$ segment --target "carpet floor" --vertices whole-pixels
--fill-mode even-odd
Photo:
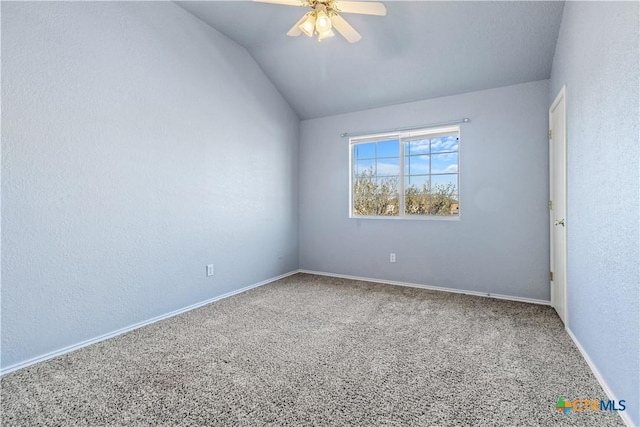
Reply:
[[[624,424],[618,415],[609,411],[561,413],[554,408],[559,399],[607,399],[604,393],[551,307],[486,298],[303,274],[297,274],[278,281],[1,377],[1,426],[262,426],[299,425],[332,426],[492,426],[611,426]]]

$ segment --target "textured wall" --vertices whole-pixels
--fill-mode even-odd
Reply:
[[[548,119],[548,80],[365,111],[302,122],[300,157],[300,264],[303,269],[400,281],[521,297],[549,300],[548,211],[548,144],[546,134]],[[461,125],[460,162],[461,217],[459,221],[425,220],[349,219],[349,139],[340,137],[340,133],[347,131],[383,130],[398,127],[441,122],[470,116],[471,123]],[[389,252],[397,253],[397,264],[389,263]]]
[[[640,425],[639,294],[640,279],[639,176],[639,48],[639,2],[567,2],[556,51],[551,81],[550,103],[565,83],[567,87],[568,189],[567,225],[568,241],[568,302],[569,326],[618,398],[627,400],[629,413],[636,425]]]
[[[172,3],[84,2],[2,3],[2,367],[8,366],[298,268],[297,153],[299,120],[246,51]],[[205,278],[205,264],[216,263],[215,278]]]

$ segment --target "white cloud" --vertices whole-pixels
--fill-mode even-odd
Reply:
[[[443,154],[437,153],[435,153],[431,156],[433,156],[433,161],[441,162],[444,161],[454,161],[457,159],[458,153],[441,153]]]
[[[429,174],[429,155],[422,155],[420,156],[410,157],[410,168],[404,171],[407,174],[411,173],[412,175],[417,174]]]
[[[456,164],[452,164],[445,167],[447,168],[441,169],[437,169],[433,168],[432,173],[436,174],[453,173],[457,173],[458,171],[458,165]]]
[[[409,143],[410,147],[407,147],[407,153],[416,154],[425,153],[429,153],[429,140],[418,140],[416,141],[412,141]]]
[[[444,138],[439,138],[433,141],[432,146],[432,152],[445,151],[458,151],[458,142],[457,138],[453,137],[442,137]]]
[[[378,176],[382,176],[399,175],[399,165],[396,160],[396,162],[394,163],[388,163],[378,162],[377,167],[377,174]]]

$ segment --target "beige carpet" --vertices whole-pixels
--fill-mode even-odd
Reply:
[[[559,397],[599,399],[606,397],[551,308],[472,296],[299,274],[8,375],[1,379],[1,425],[6,426],[65,426],[70,425],[109,426],[213,426],[312,425],[403,426],[560,425],[593,426],[623,425],[618,415],[610,412],[570,412],[565,416],[554,408]]]

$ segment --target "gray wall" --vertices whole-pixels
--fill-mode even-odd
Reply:
[[[640,425],[639,294],[640,229],[639,224],[639,92],[639,2],[616,3],[582,2],[566,2],[553,68],[549,103],[563,86],[567,85],[568,191],[567,230],[568,236],[568,301],[569,327],[585,349],[618,399],[625,399],[635,425]]]
[[[543,300],[549,300],[548,157],[548,142],[546,134],[548,123],[548,80],[305,121],[301,125],[300,174],[300,268],[309,270],[406,282]],[[349,139],[339,137],[345,131],[371,131],[446,121],[463,117],[470,117],[472,122],[461,126],[460,161],[460,221],[364,219],[349,219]],[[397,253],[397,264],[389,263],[389,252]]]
[[[172,3],[84,2],[2,3],[2,368],[290,271],[298,268],[297,159],[299,120],[246,51]],[[205,278],[205,264],[215,263],[215,278]]]

